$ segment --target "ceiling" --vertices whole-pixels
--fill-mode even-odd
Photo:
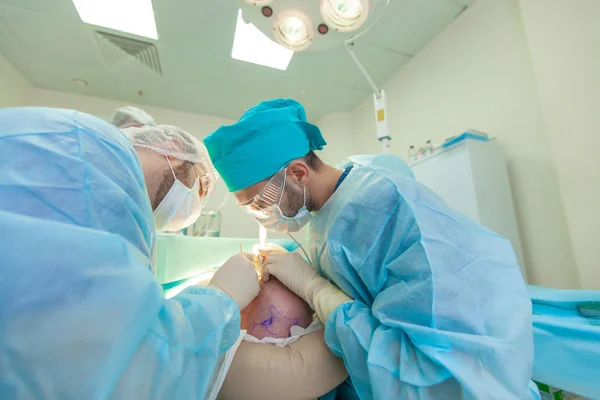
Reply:
[[[370,87],[342,47],[322,52],[304,52],[295,54],[287,70],[281,71],[230,59],[238,4],[235,0],[153,0],[159,39],[155,43],[160,60],[162,76],[132,58],[113,65],[108,64],[102,54],[96,31],[108,32],[131,38],[135,36],[82,23],[71,0],[0,0],[0,53],[7,59],[36,87],[56,90],[236,119],[248,108],[262,100],[279,97],[293,97],[305,105],[309,119],[316,120],[328,113],[351,110],[371,94]],[[391,0],[388,10],[376,26],[358,40],[355,46],[356,53],[377,85],[381,85],[447,26],[474,0]],[[75,77],[89,81],[88,87],[76,84]]]

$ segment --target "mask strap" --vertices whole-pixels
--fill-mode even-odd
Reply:
[[[172,172],[173,176],[175,180],[179,180],[178,179],[175,174],[171,164],[169,158],[165,156],[166,159]],[[187,161],[190,165],[192,169],[193,173],[195,177],[195,180],[198,180],[198,175],[195,170],[194,166],[191,162]]]
[[[277,204],[280,205],[284,192],[287,175],[287,167],[284,171],[284,178],[282,186],[281,194],[279,200]],[[306,187],[303,187],[303,198],[304,196],[303,203],[303,207],[307,206],[306,205]]]
[[[286,182],[287,174],[287,168],[283,171],[284,175],[281,192],[279,199],[277,203],[279,206],[281,203],[281,202],[284,192]]]
[[[306,187],[303,187],[304,198],[303,203],[303,207],[306,207]]]
[[[169,158],[165,156],[166,159],[172,172],[174,179],[177,180],[177,178],[175,174],[171,164]]]
[[[188,161],[188,162],[190,165],[192,169],[196,180],[199,180],[199,177],[195,170],[194,165],[194,164]]]

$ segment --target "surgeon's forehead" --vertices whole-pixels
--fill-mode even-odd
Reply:
[[[252,199],[259,194],[262,189],[267,185],[269,179],[267,179],[241,190],[234,192],[234,196],[235,195],[239,203],[243,203],[248,201]]]

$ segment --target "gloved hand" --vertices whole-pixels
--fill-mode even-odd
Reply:
[[[287,250],[281,246],[274,243],[264,243],[266,244],[262,247],[258,245],[256,247],[258,253],[261,257],[266,258],[272,253],[276,252],[277,253],[286,253],[289,251]]]
[[[267,258],[262,273],[262,280],[267,282],[272,274],[274,276],[293,292],[306,301],[317,314],[320,320],[325,324],[330,314],[340,305],[352,300],[338,288],[325,279],[319,276],[316,270],[297,253],[277,253],[273,252]]]
[[[214,275],[209,283],[209,285],[222,291],[234,300],[242,311],[251,302],[257,296],[260,290],[258,276],[254,267],[252,254],[246,253],[240,253],[233,256],[220,267]]]

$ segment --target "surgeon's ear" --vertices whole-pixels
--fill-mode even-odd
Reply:
[[[309,181],[309,167],[304,161],[300,160],[294,160],[288,165],[287,170],[288,178],[293,177],[295,182],[302,187],[307,186]]]

